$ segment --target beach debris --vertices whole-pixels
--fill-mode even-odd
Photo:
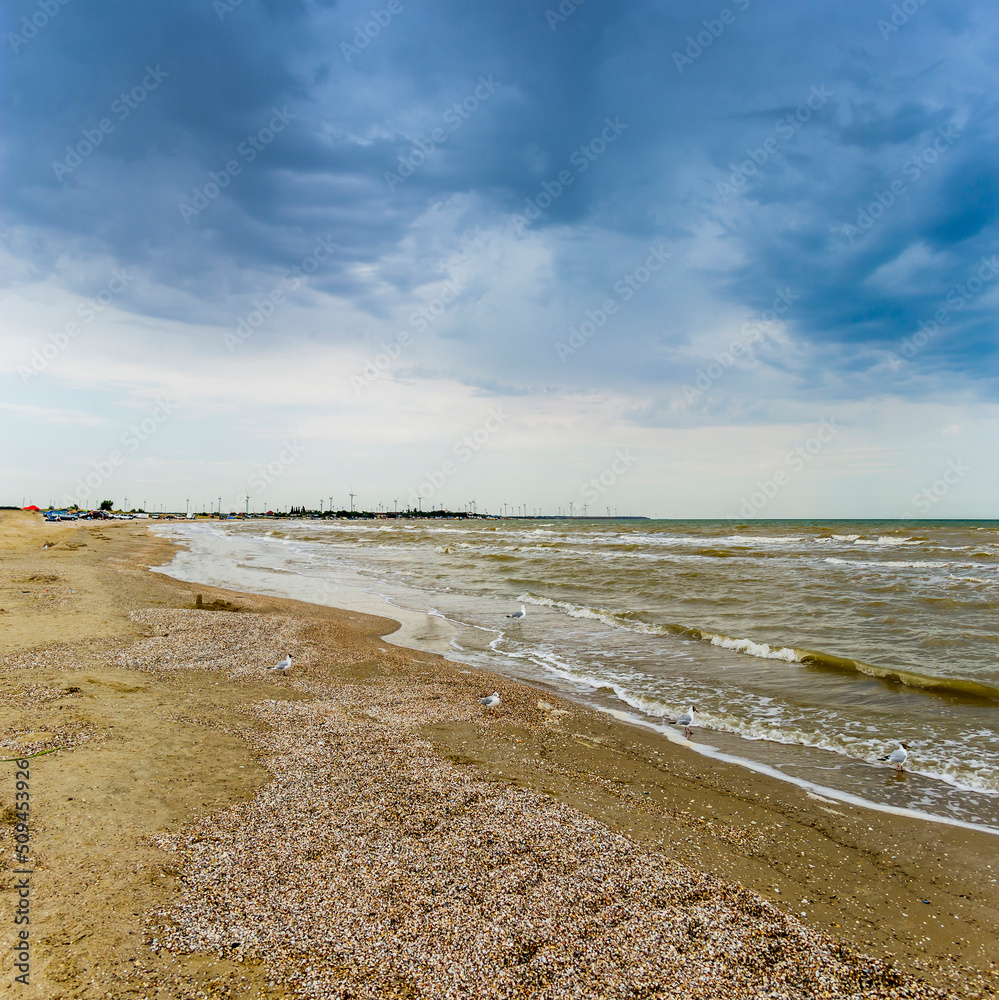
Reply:
[[[272,667],[268,668],[271,671],[276,671],[282,673],[286,672],[292,665],[291,653],[286,653],[285,658],[280,661]]]
[[[521,620],[525,618],[527,613],[525,604],[521,604],[520,610],[507,615],[505,617],[516,620]]]
[[[896,766],[899,771],[904,771],[904,766],[908,757],[908,745],[899,741],[898,748],[889,754],[878,758],[881,761],[886,761]]]
[[[488,710],[499,706],[501,698],[498,692],[494,692],[492,695],[479,699],[481,705]]]
[[[560,717],[571,714],[569,710],[563,708],[559,708],[544,700],[538,700],[537,705],[538,709],[548,714],[553,721],[557,722]]]
[[[692,734],[691,728],[694,722],[694,717],[695,707],[691,705],[691,708],[680,716],[673,724],[678,725],[683,727],[684,735],[689,738]]]

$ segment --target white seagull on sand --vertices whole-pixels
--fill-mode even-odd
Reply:
[[[292,660],[290,653],[286,653],[285,658],[273,666],[269,670],[273,671],[284,672],[291,668]]]
[[[491,709],[497,707],[500,703],[500,696],[498,692],[494,692],[493,694],[487,697],[479,699],[480,703],[484,708]]]
[[[522,603],[520,610],[510,614],[506,615],[506,617],[511,619],[520,620],[525,618],[527,613],[526,610],[526,606]]]
[[[879,760],[888,762],[896,766],[899,771],[904,771],[904,766],[908,757],[908,745],[900,742],[897,749],[885,756],[879,758]]]
[[[689,710],[681,715],[674,724],[683,727],[684,735],[689,738],[691,735],[691,727],[694,722],[694,707],[692,706]]]

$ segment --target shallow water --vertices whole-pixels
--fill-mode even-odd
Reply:
[[[450,621],[452,656],[557,689],[564,694],[674,735],[668,721],[693,704],[698,711],[693,743],[704,752],[727,755],[806,784],[885,806],[999,828],[999,525],[995,522],[716,522],[712,521],[512,520],[488,521],[262,522],[165,526],[157,530],[183,535],[189,548],[166,571],[181,578],[337,605],[357,586],[379,601]],[[901,740],[910,744],[910,770],[900,775],[878,760]],[[529,613],[521,623],[504,618],[523,602]]]

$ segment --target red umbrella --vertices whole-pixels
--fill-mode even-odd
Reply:
[[[22,509],[28,511],[40,511],[39,507],[35,505],[30,505]]]

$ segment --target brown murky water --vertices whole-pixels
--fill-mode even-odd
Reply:
[[[169,570],[175,576],[335,604],[344,587],[360,587],[394,605],[443,617],[453,626],[453,656],[543,684],[671,735],[679,733],[667,720],[696,705],[695,744],[704,753],[728,757],[837,795],[999,829],[999,522],[789,522],[554,520],[484,521],[259,522],[178,527],[190,547]],[[897,740],[911,744],[909,768],[902,776],[877,759],[895,748]],[[529,612],[521,622],[504,617],[523,603]]]

